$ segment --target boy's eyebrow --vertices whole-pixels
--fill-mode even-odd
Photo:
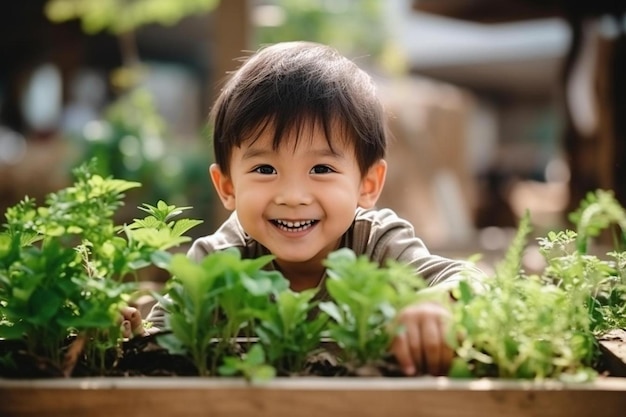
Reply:
[[[329,148],[324,147],[310,150],[306,153],[313,154],[318,156],[342,158],[345,154],[339,150],[333,150]],[[249,147],[244,153],[242,157],[243,159],[247,159],[257,157],[263,157],[263,156],[275,154],[275,151],[266,149],[260,148]]]
[[[249,147],[244,153],[242,157],[244,159],[246,159],[255,157],[262,156],[273,153],[273,151],[261,148],[257,148]]]

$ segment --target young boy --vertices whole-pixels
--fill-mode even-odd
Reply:
[[[210,175],[223,206],[233,213],[214,234],[195,240],[187,255],[199,261],[209,253],[231,247],[238,247],[246,259],[272,253],[276,258],[271,266],[282,273],[295,291],[318,287],[318,298],[326,298],[324,260],[330,252],[344,246],[383,265],[388,258],[409,264],[432,285],[458,280],[468,265],[430,254],[409,223],[387,209],[376,210],[375,206],[384,184],[387,165],[384,159],[387,142],[385,115],[370,77],[352,62],[327,46],[305,42],[288,42],[263,48],[245,62],[224,87],[213,108],[215,162],[210,168]],[[395,338],[390,349],[407,375],[427,373],[437,375],[446,374],[454,353],[444,340],[448,311],[436,303],[422,303],[407,308],[397,316],[406,330]],[[148,318],[157,328],[163,324],[164,311],[157,305]]]

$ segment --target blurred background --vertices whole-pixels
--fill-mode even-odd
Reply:
[[[626,203],[624,128],[626,121],[626,1],[604,0],[571,2],[566,0],[27,0],[3,5],[0,14],[0,206],[2,212],[28,195],[42,202],[47,194],[72,183],[71,168],[96,155],[103,172],[123,179],[141,181],[144,187],[129,194],[120,222],[138,215],[137,206],[163,199],[172,204],[194,207],[189,215],[206,221],[191,233],[195,237],[213,232],[226,216],[215,196],[207,172],[211,157],[206,116],[225,76],[239,65],[239,59],[264,44],[289,40],[313,40],[333,45],[374,76],[389,114],[394,138],[390,148],[388,181],[379,205],[391,207],[414,224],[417,233],[434,252],[457,256],[479,253],[498,257],[506,246],[522,214],[529,209],[538,235],[568,224],[567,215],[587,192],[598,188],[613,189],[622,204]]]

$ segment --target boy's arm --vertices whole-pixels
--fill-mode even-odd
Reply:
[[[416,236],[412,225],[407,221],[399,217],[392,211],[388,209],[384,209],[369,213],[364,217],[369,223],[368,237],[362,236],[368,242],[363,252],[372,260],[382,265],[390,259],[412,266],[416,274],[424,278],[430,286],[440,285],[445,282],[445,286],[453,287],[460,279],[483,279],[486,274],[469,262],[452,259],[432,254],[422,240]],[[358,224],[356,234],[358,235]]]
[[[406,375],[424,374],[446,375],[453,359],[454,351],[446,342],[450,313],[445,303],[451,300],[452,289],[462,280],[480,281],[487,275],[468,262],[451,259],[431,254],[422,240],[416,237],[412,225],[407,221],[398,217],[393,211],[384,209],[367,214],[371,216],[365,252],[372,260],[384,265],[385,261],[391,259],[411,266],[417,274],[427,281],[429,288],[423,291],[424,300],[411,305],[398,312],[397,321],[403,331],[395,336],[389,350],[395,357]]]
[[[146,322],[150,323],[149,333],[153,333],[157,332],[166,327],[166,316],[168,313],[165,307],[158,301],[152,308],[149,313],[146,319]],[[164,298],[168,298],[166,294]]]

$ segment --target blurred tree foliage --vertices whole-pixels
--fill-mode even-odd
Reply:
[[[382,61],[390,59],[390,43],[384,14],[386,2],[379,0],[268,0],[261,2],[262,6],[273,12],[274,21],[263,21],[264,13],[260,16],[255,33],[257,44],[263,45],[281,41],[308,40],[331,45],[343,53],[352,57],[367,59],[373,63],[387,65]],[[276,20],[277,13],[281,18]]]
[[[150,70],[149,65],[142,64],[139,56],[135,33],[148,24],[174,25],[187,16],[209,12],[219,5],[219,0],[48,0],[45,6],[45,13],[50,22],[59,23],[79,19],[84,34],[91,35],[105,31],[118,38],[123,65],[109,73],[110,83],[119,94],[102,112],[100,120],[88,123],[79,137],[71,138],[81,152],[79,163],[96,157],[99,174],[142,183],[142,187],[128,192],[129,204],[118,213],[122,222],[129,220],[136,211],[135,207],[143,203],[153,204],[160,199],[179,206],[193,206],[191,216],[205,219],[211,215],[213,198],[208,181],[207,168],[210,163],[210,154],[203,132],[198,131],[198,141],[181,140],[174,137],[166,121],[158,111],[153,95],[145,86],[144,81]],[[197,228],[193,237],[208,233],[213,222],[207,220],[204,230]]]
[[[45,11],[48,18],[53,22],[62,22],[75,19],[80,19],[84,33],[93,34],[105,30],[118,34],[134,30],[142,26],[153,23],[168,25],[173,25],[183,18],[190,15],[210,11],[218,5],[220,0],[87,0],[50,0],[46,5]]]
[[[118,93],[116,99],[103,111],[101,120],[91,125],[76,142],[82,151],[81,161],[97,156],[102,174],[143,183],[143,187],[132,192],[138,195],[130,195],[132,201],[138,204],[145,202],[151,203],[161,199],[177,205],[195,207],[191,216],[207,219],[202,228],[195,228],[194,233],[201,234],[208,233],[215,224],[210,220],[213,195],[206,173],[211,153],[207,146],[208,140],[186,141],[182,147],[180,141],[174,139],[166,123],[158,112],[151,93],[144,86],[144,81],[151,68],[142,63],[138,51],[135,34],[148,24],[174,25],[187,16],[210,12],[219,5],[220,0],[48,0],[45,6],[45,15],[56,24],[78,19],[85,34],[90,35],[105,32],[117,37],[123,64],[109,74],[110,83]],[[250,0],[249,6],[254,14],[265,5],[282,14],[283,18],[276,25],[257,23],[255,31],[257,45],[292,40],[310,40],[332,45],[345,54],[386,70],[390,68],[389,62],[401,62],[391,51],[386,25],[384,0]],[[199,132],[199,136],[204,136],[206,132]],[[128,209],[134,209],[130,203]]]

